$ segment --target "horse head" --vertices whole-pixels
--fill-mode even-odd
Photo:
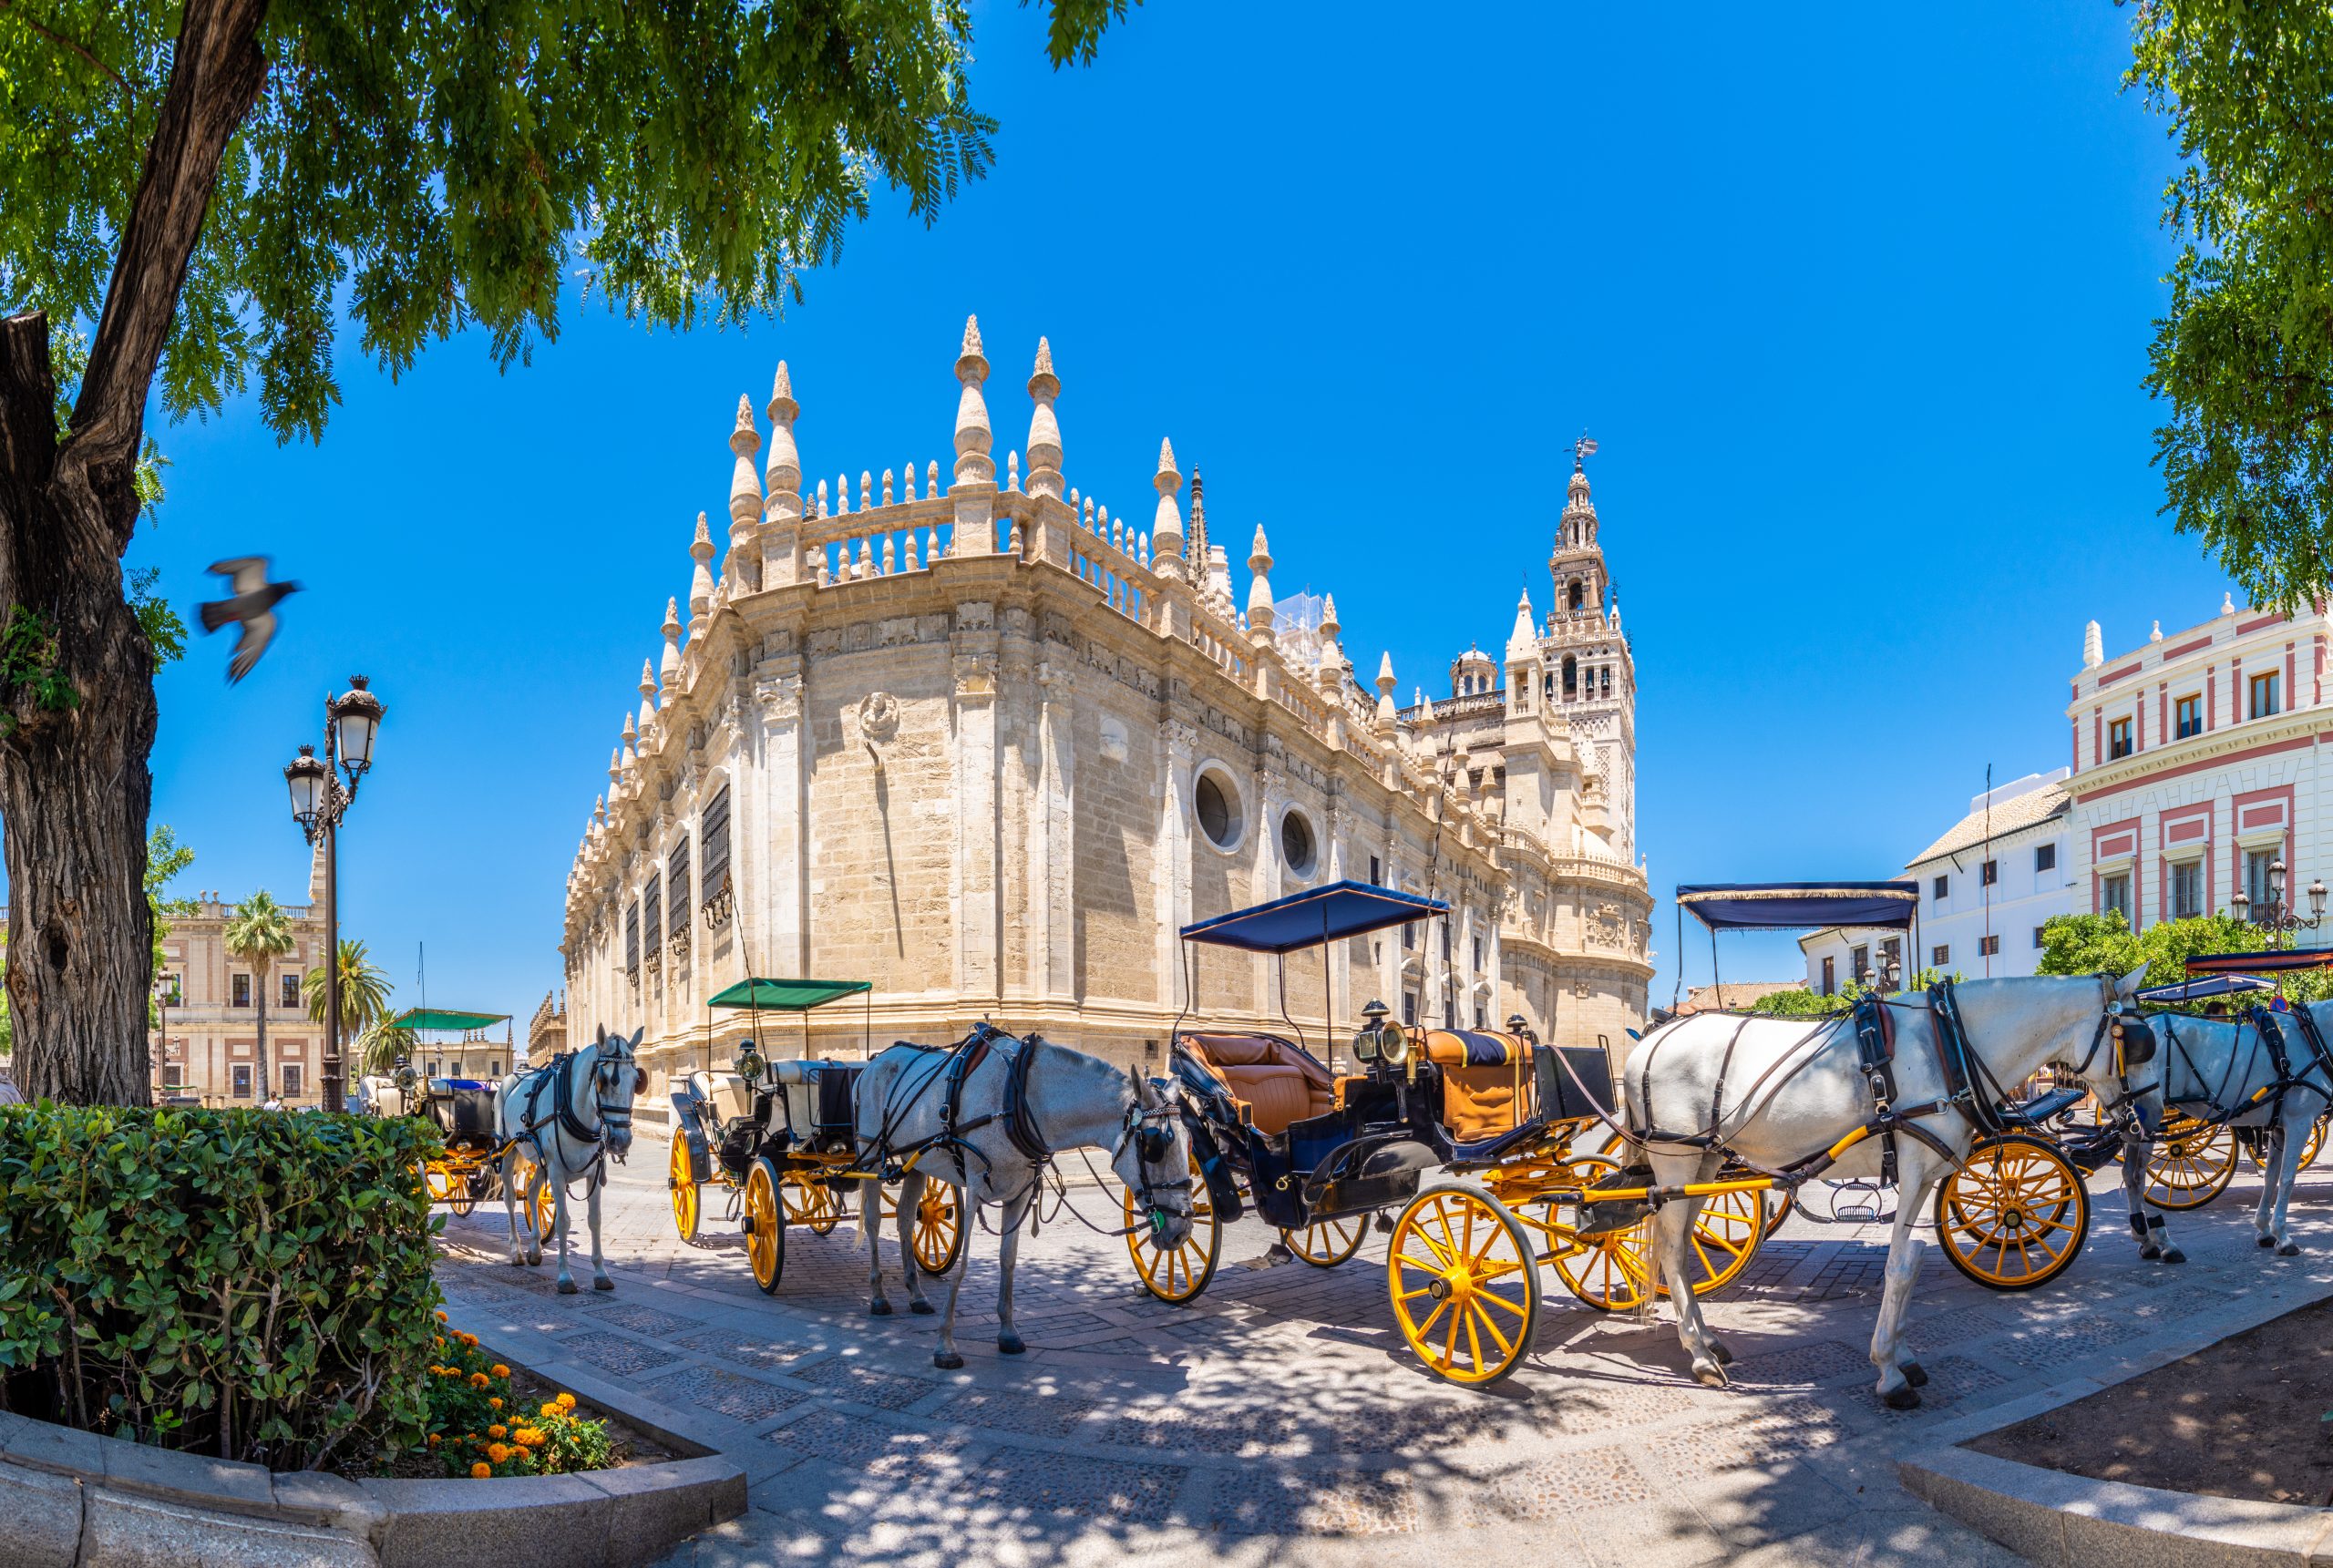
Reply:
[[[1174,1098],[1137,1068],[1128,1068],[1132,1099],[1125,1111],[1125,1131],[1112,1154],[1113,1170],[1143,1206],[1158,1245],[1169,1250],[1180,1247],[1192,1232],[1194,1197],[1189,1135]]]
[[[635,1096],[646,1088],[646,1073],[637,1063],[636,1054],[645,1026],[628,1038],[608,1032],[601,1025],[588,1061],[596,1108],[609,1154],[622,1162],[632,1143],[632,1109]]]

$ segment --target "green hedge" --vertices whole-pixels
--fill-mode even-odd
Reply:
[[[0,1106],[0,1403],[22,1413],[139,1440],[287,1469],[327,1468],[367,1474],[381,1454],[422,1441],[439,1295],[432,1276],[434,1219],[416,1171],[439,1140],[420,1119],[67,1106]]]

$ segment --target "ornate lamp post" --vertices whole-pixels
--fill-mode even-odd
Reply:
[[[2230,902],[2238,919],[2249,918],[2270,932],[2276,947],[2285,947],[2295,931],[2318,928],[2324,920],[2328,891],[2322,878],[2315,878],[2306,891],[2311,913],[2304,919],[2287,904],[2287,868],[2280,857],[2268,866],[2268,898],[2256,909],[2246,893],[2239,886]]]
[[[299,755],[283,769],[294,818],[310,845],[323,843],[325,864],[325,983],[326,1009],[322,1081],[323,1109],[335,1113],[344,1110],[341,1051],[341,1000],[338,954],[336,877],[336,832],[371,764],[373,748],[385,707],[369,691],[366,676],[352,676],[350,691],[326,699],[325,756],[319,760],[312,745],[301,745]]]

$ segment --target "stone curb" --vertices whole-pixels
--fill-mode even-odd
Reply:
[[[515,1560],[543,1539],[558,1539],[571,1568],[630,1568],[653,1562],[689,1537],[745,1511],[746,1474],[735,1461],[660,1432],[657,1436],[696,1456],[660,1463],[567,1476],[416,1481],[345,1479],[316,1471],[274,1473],[260,1466],[156,1448],[0,1412],[0,1557],[39,1568],[94,1568],[100,1564],[171,1564],[178,1568],[269,1568],[274,1564],[348,1564],[352,1568],[425,1568]]]
[[[1899,1460],[1898,1473],[1907,1491],[2044,1568],[2127,1568],[2135,1563],[2171,1568],[2302,1568],[2333,1563],[2333,1510],[2228,1499],[2094,1480],[1950,1446],[1924,1450]]]

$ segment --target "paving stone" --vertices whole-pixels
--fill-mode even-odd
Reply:
[[[916,1471],[935,1459],[959,1452],[971,1440],[971,1433],[913,1427],[879,1416],[865,1416],[817,1409],[765,1434],[765,1441],[840,1466],[863,1468],[872,1475]]]
[[[880,1409],[901,1410],[933,1394],[941,1386],[934,1381],[879,1371],[847,1358],[824,1362],[789,1372],[791,1376],[834,1397]]]
[[[696,1367],[640,1385],[642,1390],[660,1402],[678,1407],[696,1406],[746,1425],[756,1424],[813,1397],[721,1368]]]
[[[593,1320],[643,1335],[663,1337],[672,1337],[700,1326],[702,1319],[682,1317],[644,1306],[629,1303],[597,1304],[588,1310]]]
[[[1208,1528],[1232,1534],[1380,1535],[1414,1531],[1418,1526],[1418,1501],[1408,1474],[1400,1471],[1337,1474],[1245,1467],[1218,1473]]]
[[[681,1347],[711,1356],[768,1368],[782,1368],[813,1351],[809,1346],[764,1340],[748,1332],[715,1327],[676,1336],[673,1342]]]
[[[1839,1340],[1820,1340],[1742,1358],[1729,1372],[1733,1382],[1750,1386],[1789,1386],[1827,1382],[1853,1375],[1876,1374],[1866,1352]]]
[[[1845,1427],[1830,1409],[1811,1399],[1793,1399],[1751,1416],[1660,1430],[1645,1440],[1645,1450],[1656,1466],[1673,1477],[1689,1478],[1718,1470],[1792,1463],[1816,1450],[1832,1446],[1848,1435]]]
[[[1621,1448],[1613,1447],[1528,1460],[1476,1476],[1471,1492],[1470,1524],[1525,1522],[1573,1516],[1608,1505],[1650,1502],[1657,1492]]]
[[[961,1420],[975,1425],[1041,1436],[1066,1437],[1099,1408],[1094,1401],[1062,1395],[976,1389],[953,1397],[933,1413],[934,1420]]]
[[[601,1332],[588,1332],[565,1339],[560,1346],[561,1354],[578,1358],[604,1370],[620,1374],[633,1374],[669,1365],[680,1359],[677,1355],[616,1334]]]
[[[2003,1338],[1992,1348],[2022,1365],[2039,1369],[2050,1368],[2108,1349],[2148,1332],[2143,1324],[2122,1316],[2091,1315],[2053,1325],[2020,1327]]]
[[[1159,1523],[1166,1518],[1187,1472],[1180,1467],[1117,1461],[1046,1450],[1021,1450],[1003,1459],[970,1469],[938,1488],[948,1508],[978,1512],[997,1508],[1020,1517],[1046,1516],[1109,1520],[1115,1525]]]

